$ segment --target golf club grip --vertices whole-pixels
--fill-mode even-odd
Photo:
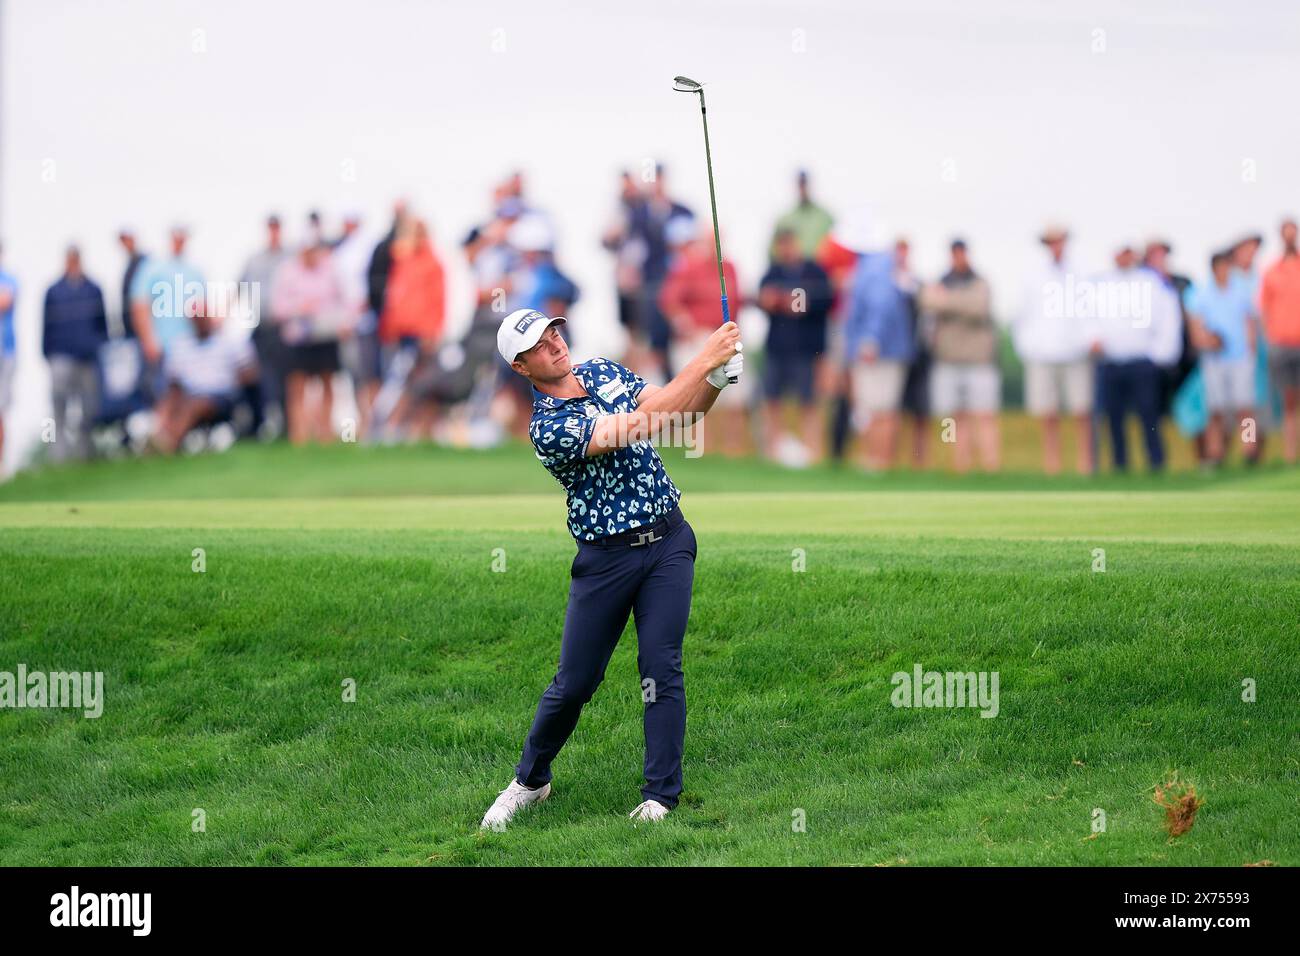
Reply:
[[[728,298],[724,293],[721,297],[721,303],[723,318],[723,325],[731,321],[729,307]],[[735,384],[739,381],[737,377],[728,376],[728,384]]]

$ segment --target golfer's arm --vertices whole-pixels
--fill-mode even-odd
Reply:
[[[696,357],[666,386],[645,385],[638,397],[638,406],[636,411],[605,416],[598,419],[587,449],[588,457],[607,453],[645,439],[665,428],[681,423],[680,416],[684,414],[704,414],[712,407],[720,391],[705,380],[711,370],[702,358]],[[679,416],[675,422],[671,416]]]
[[[712,369],[703,357],[697,356],[671,381],[663,387],[645,385],[638,397],[638,412],[697,413],[703,414],[710,410],[721,391],[706,380]]]

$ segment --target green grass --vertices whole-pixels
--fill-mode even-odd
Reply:
[[[536,701],[554,670],[573,545],[563,531],[560,491],[521,447],[474,454],[429,448],[238,448],[223,456],[118,462],[24,475],[0,489],[0,670],[103,670],[105,714],[95,721],[58,710],[0,710],[0,864],[1201,864],[1300,863],[1300,650],[1300,473],[1284,470],[1097,479],[904,475],[873,478],[826,469],[797,475],[750,462],[669,460],[701,543],[686,657],[689,715],[683,805],[662,825],[632,829],[625,815],[640,798],[641,706],[631,627],[556,769],[554,796],[503,834],[477,832],[480,814],[508,779]],[[890,676],[918,664],[932,670],[999,671],[1001,712],[892,708]],[[1191,832],[1170,840],[1150,791],[1175,773],[1206,800]],[[1107,832],[1090,840],[1093,808],[1106,811]],[[207,832],[191,833],[192,809],[206,810]],[[205,549],[207,573],[191,572],[192,549]],[[1240,700],[1245,677],[1257,681],[1258,701]],[[357,681],[356,703],[341,701],[343,679]],[[1105,548],[1106,573],[1093,573],[1094,548]],[[506,573],[491,571],[496,548],[505,548]],[[791,570],[795,548],[806,554],[806,572]],[[806,813],[806,833],[791,830],[794,811]]]

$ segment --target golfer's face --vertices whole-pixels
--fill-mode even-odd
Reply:
[[[526,368],[528,377],[544,381],[562,377],[568,374],[570,370],[569,352],[566,343],[560,334],[557,325],[552,325],[543,334],[537,345],[521,354],[519,360]]]

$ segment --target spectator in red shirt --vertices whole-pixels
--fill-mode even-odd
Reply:
[[[1268,350],[1270,378],[1283,397],[1283,452],[1286,462],[1294,464],[1297,459],[1298,435],[1297,419],[1300,406],[1300,254],[1297,243],[1297,223],[1289,218],[1280,226],[1284,253],[1264,274],[1260,292],[1260,308]]]
[[[445,315],[445,291],[443,267],[434,252],[427,226],[423,220],[407,219],[390,247],[391,262],[379,332],[381,344],[390,349],[402,345],[418,345],[424,354],[431,354],[443,334]]]
[[[672,368],[683,368],[723,322],[714,238],[711,224],[700,227],[694,220],[679,219],[673,222],[668,238],[674,254],[657,303],[669,322],[671,333],[669,357]],[[731,386],[721,393],[713,409],[714,434],[720,433],[722,454],[734,456],[744,452],[746,427],[744,422],[745,396],[741,386]],[[734,264],[724,258],[723,267],[731,315],[734,321],[744,305]]]

